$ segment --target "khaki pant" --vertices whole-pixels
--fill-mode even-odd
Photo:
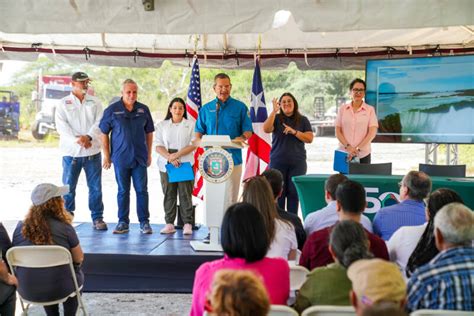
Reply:
[[[173,183],[169,183],[168,176],[166,172],[160,172],[161,182],[162,187],[164,196],[163,204],[165,213],[165,220],[167,224],[173,224],[176,218],[177,210],[177,198],[179,194],[180,210],[181,218],[184,224],[193,224],[193,215],[192,194],[194,183],[194,181],[186,181]]]

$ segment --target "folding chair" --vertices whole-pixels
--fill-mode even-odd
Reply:
[[[291,265],[290,268],[290,291],[294,291],[299,290],[306,280],[306,278],[309,272],[309,270],[302,266],[296,265]]]
[[[69,265],[70,270],[75,289],[73,292],[62,298],[54,301],[45,301],[39,302],[26,300],[19,295],[20,300],[24,315],[27,315],[30,305],[37,305],[46,306],[63,303],[65,301],[70,297],[77,296],[79,308],[82,310],[83,315],[87,315],[80,292],[81,287],[78,286],[76,275],[74,270],[72,257],[69,251],[64,247],[53,245],[36,245],[34,246],[27,246],[13,247],[8,250],[6,256],[13,275],[15,275],[15,267],[32,268],[43,268],[54,267],[64,265]]]
[[[473,311],[464,311],[444,310],[437,310],[425,309],[421,309],[410,313],[410,316],[436,316],[440,315],[447,316],[462,316],[473,315]]]
[[[337,306],[322,305],[318,306],[313,306],[309,307],[303,311],[302,316],[355,316],[356,314],[355,309],[351,306]]]
[[[298,316],[298,314],[295,310],[288,306],[284,305],[271,305],[270,310],[270,311],[268,314],[268,316]]]

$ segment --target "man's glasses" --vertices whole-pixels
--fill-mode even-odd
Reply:
[[[365,89],[352,89],[352,92],[357,93],[364,93],[365,91]]]

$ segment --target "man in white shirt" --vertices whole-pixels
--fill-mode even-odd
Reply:
[[[73,214],[75,210],[75,192],[79,176],[83,168],[84,170],[89,190],[89,205],[94,229],[101,230],[107,230],[107,226],[103,219],[103,209],[101,181],[101,174],[102,170],[100,132],[98,125],[103,114],[102,105],[98,98],[87,94],[88,87],[90,80],[87,74],[83,72],[77,72],[72,75],[72,91],[70,95],[62,99],[56,110],[55,117],[56,128],[60,136],[60,148],[64,154],[62,163],[63,165],[63,183],[69,186],[69,193],[64,196],[66,210]]]
[[[314,232],[330,226],[334,225],[339,219],[336,209],[336,190],[338,185],[348,180],[346,176],[342,174],[333,174],[325,181],[325,198],[327,206],[319,210],[313,212],[308,215],[307,216],[304,221],[304,226],[307,236]],[[361,223],[366,230],[373,232],[370,219],[366,216],[362,214],[361,219]]]

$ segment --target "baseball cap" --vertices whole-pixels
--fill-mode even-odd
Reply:
[[[37,206],[42,204],[46,202],[52,198],[61,196],[66,195],[69,191],[69,185],[59,187],[53,184],[47,183],[43,183],[36,186],[33,190],[31,194],[31,200],[33,205]]]
[[[91,80],[86,73],[82,72],[77,72],[72,75],[72,81],[82,82],[87,80],[91,81]]]
[[[371,305],[380,301],[391,301],[398,302],[406,297],[406,284],[398,267],[393,263],[380,259],[365,259],[359,260],[350,265],[347,274],[352,283],[352,289],[355,293],[360,301],[366,305]]]

